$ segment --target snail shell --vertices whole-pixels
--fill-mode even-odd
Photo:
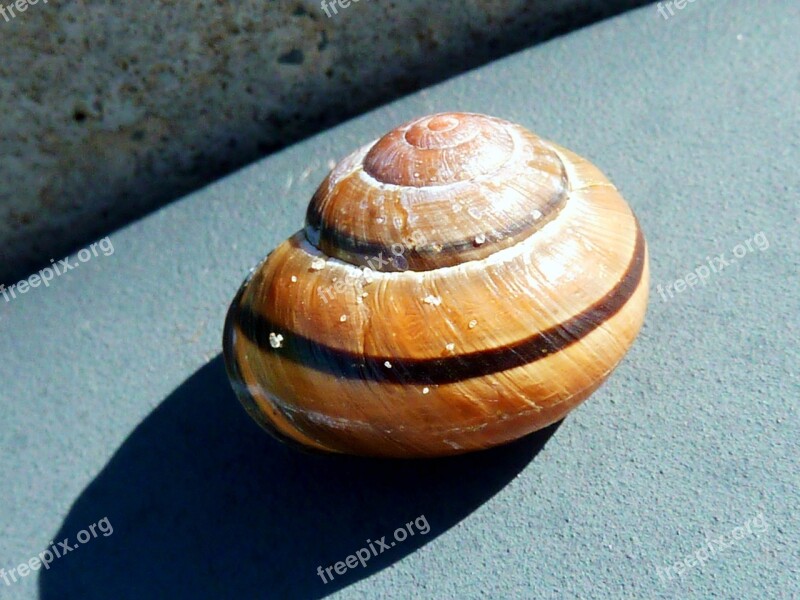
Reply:
[[[513,123],[474,113],[444,113],[412,120],[347,156],[326,177],[309,203],[305,228],[281,244],[248,277],[230,307],[224,331],[224,356],[235,391],[252,417],[278,438],[323,451],[382,456],[431,456],[461,453],[508,442],[561,419],[603,382],[627,351],[643,323],[648,294],[647,246],[636,218],[615,187],[591,163]]]

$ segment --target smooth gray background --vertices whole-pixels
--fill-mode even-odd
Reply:
[[[345,124],[262,161],[112,235],[115,250],[9,303],[0,300],[2,399],[0,486],[0,566],[9,568],[106,516],[115,528],[112,536],[98,538],[10,588],[0,585],[2,598],[319,598],[335,592],[342,598],[788,598],[800,596],[798,368],[800,122],[799,7],[790,1],[762,3],[696,1],[665,22],[653,5],[503,60]],[[763,230],[770,248],[748,254],[707,281],[666,302],[654,291],[645,327],[626,360],[602,388],[556,430],[499,450],[446,461],[393,462],[304,456],[266,438],[235,403],[218,356],[223,318],[228,302],[250,266],[301,225],[307,200],[327,170],[327,163],[411,116],[449,109],[481,111],[517,121],[595,161],[617,185],[639,216],[650,246],[653,287],[668,283]],[[317,565],[328,566],[423,513],[432,531],[397,546],[370,565],[324,586],[315,573]],[[760,514],[768,526],[672,581],[661,581],[656,572]]]

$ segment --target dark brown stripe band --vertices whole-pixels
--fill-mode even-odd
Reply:
[[[223,334],[223,357],[227,373],[237,397],[251,418],[275,438],[299,450],[308,451],[309,447],[301,444],[281,431],[271,420],[266,417],[247,388],[247,383],[241,373],[238,362],[238,357],[235,350],[235,340],[237,316],[237,308],[240,304],[242,295],[254,272],[251,272],[249,276],[245,279],[231,305],[226,316]]]
[[[351,257],[355,258],[354,264],[365,266],[382,271],[397,271],[412,270],[417,271],[432,270],[444,265],[457,264],[458,261],[446,260],[476,246],[475,237],[445,242],[437,241],[421,247],[404,248],[403,264],[397,265],[389,259],[394,257],[392,247],[375,241],[354,237],[343,232],[333,225],[325,221],[319,211],[317,202],[312,202],[308,207],[304,232],[310,243],[327,254],[336,248],[338,258]],[[566,175],[561,189],[557,190],[540,210],[540,215],[536,216],[531,212],[513,221],[511,225],[501,230],[487,231],[483,233],[485,241],[480,245],[485,248],[494,243],[512,240],[518,241],[532,234],[558,215],[568,199]],[[387,259],[382,262],[379,258]]]
[[[242,333],[265,352],[280,352],[281,357],[309,368],[343,378],[402,384],[446,384],[499,372],[531,363],[570,346],[589,334],[618,312],[634,294],[640,284],[644,270],[646,246],[642,232],[637,220],[636,242],[631,260],[622,278],[607,294],[582,312],[561,323],[507,346],[460,355],[429,359],[402,359],[392,356],[365,356],[321,344],[281,327],[236,300],[232,306],[227,327],[236,325]],[[277,350],[270,347],[268,339],[270,332],[283,335],[283,346]],[[385,366],[386,360],[391,363],[391,370]]]

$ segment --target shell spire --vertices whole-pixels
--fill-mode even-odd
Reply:
[[[397,255],[398,246],[404,247],[404,262],[382,264],[378,270],[429,270],[483,258],[530,235],[556,215],[566,200],[566,171],[557,154],[537,137],[523,128],[502,120],[469,113],[444,113],[411,121],[393,130],[371,145],[356,151],[337,166],[314,195],[307,212],[306,237],[326,254],[357,265],[364,265],[376,257]],[[424,232],[427,243],[421,244],[412,237],[415,231]]]

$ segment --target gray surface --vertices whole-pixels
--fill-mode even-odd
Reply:
[[[798,426],[798,199],[800,152],[798,7],[792,2],[752,3],[693,2],[667,22],[650,7],[501,61],[348,123],[229,177],[112,236],[115,250],[1,307],[3,419],[0,423],[1,566],[8,568],[107,515],[115,530],[57,561],[49,571],[0,590],[0,597],[85,598],[219,598],[320,597],[335,591],[348,598],[792,598],[800,596]],[[606,384],[553,433],[506,449],[445,462],[392,463],[307,457],[281,448],[248,421],[227,386],[218,354],[224,309],[250,265],[301,225],[307,199],[327,169],[326,163],[411,116],[446,109],[476,110],[515,120],[595,161],[619,187],[642,221],[650,246],[653,286],[670,282],[763,230],[769,244],[666,303],[654,291],[644,330],[628,357]],[[315,573],[317,565],[328,566],[423,513],[432,532],[393,548],[370,566],[324,587]],[[661,582],[655,568],[671,564],[761,514],[767,526],[672,581]]]
[[[327,17],[320,0],[242,0],[231,2],[157,0],[144,3],[137,0],[44,0],[0,19],[4,58],[0,63],[0,254],[0,282],[9,283],[52,258],[60,258],[92,239],[274,150],[397,97],[535,43],[647,2],[643,0],[451,0],[355,1]]]

